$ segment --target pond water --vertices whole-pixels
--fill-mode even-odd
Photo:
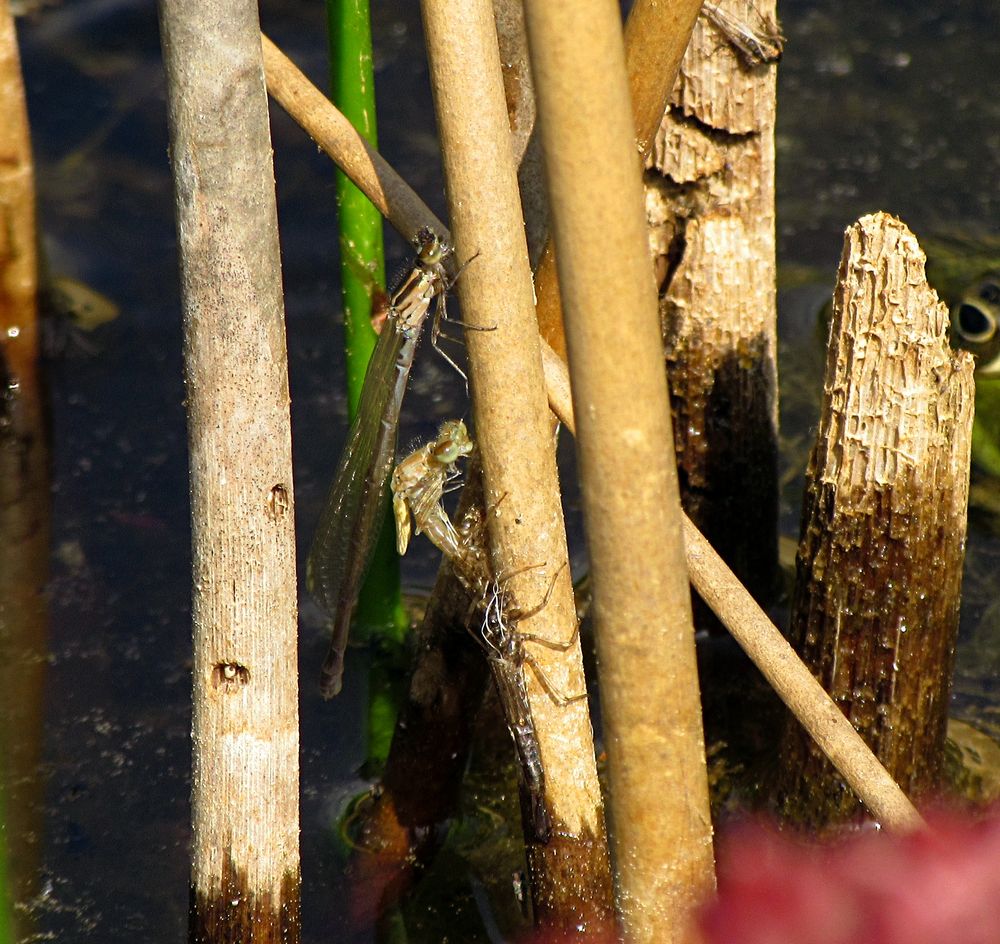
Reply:
[[[18,21],[34,138],[41,225],[50,270],[83,281],[113,299],[120,316],[65,349],[48,367],[54,440],[52,566],[44,724],[23,736],[40,739],[41,762],[33,773],[31,821],[42,873],[31,895],[17,904],[27,941],[180,941],[187,927],[190,745],[189,531],[180,311],[162,74],[155,8],[139,0],[38,1]],[[788,44],[779,72],[778,187],[779,266],[815,268],[818,280],[781,293],[782,365],[790,389],[781,530],[797,532],[799,479],[794,476],[813,416],[808,395],[790,394],[812,378],[815,312],[832,283],[844,228],[860,214],[885,208],[914,228],[985,231],[1000,215],[999,17],[993,3],[846,2],[837,6],[794,0],[780,9]],[[345,432],[341,361],[338,351],[335,201],[331,165],[279,109],[272,116],[290,351],[297,503],[303,535],[308,538]],[[301,601],[303,941],[341,939],[340,866],[327,831],[332,812],[359,787],[364,672],[348,664],[346,692],[331,709],[312,685],[326,645],[319,611]],[[444,204],[418,10],[397,0],[374,12],[381,150],[442,217]],[[995,712],[997,560],[1000,546],[987,518],[975,519],[969,539],[969,585],[962,633],[975,639],[975,657],[962,662],[958,711]],[[439,358],[419,358],[406,405],[402,442],[428,438],[441,419],[463,414],[462,390]],[[323,11],[316,3],[264,3],[263,26],[313,80],[324,85]],[[411,585],[428,585],[437,563],[427,554],[407,558],[403,577]],[[389,241],[390,270],[402,263],[406,249],[394,235]]]

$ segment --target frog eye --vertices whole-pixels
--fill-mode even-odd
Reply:
[[[979,344],[990,340],[997,331],[997,323],[994,315],[973,302],[966,301],[959,304],[952,313],[952,324],[961,341]]]
[[[995,292],[1000,302],[1000,285],[992,280],[983,282],[976,294],[967,296],[956,304],[951,313],[951,321],[953,340],[956,345],[969,351],[975,356],[977,375],[991,377],[1000,374],[1000,333],[998,329],[998,316],[1000,305],[994,305],[990,300]]]

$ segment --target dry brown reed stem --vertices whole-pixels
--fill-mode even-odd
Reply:
[[[966,527],[974,385],[972,356],[949,346],[949,313],[925,279],[925,257],[912,233],[897,218],[877,212],[848,227],[835,291],[822,413],[808,467],[789,636],[798,652],[892,775],[918,802],[940,791],[959,610]],[[793,820],[821,829],[858,815],[858,803],[795,724],[789,727],[781,749],[783,811]]]
[[[409,243],[420,227],[429,226],[442,237],[448,232],[442,223],[369,142],[364,139],[345,116],[304,75],[265,34],[261,34],[263,58],[268,91],[288,113],[338,165]]]
[[[897,830],[910,830],[924,825],[916,809],[801,660],[782,634],[686,515],[683,520],[687,566],[693,586],[771,684],[774,690],[872,813],[886,827]],[[576,432],[567,368],[553,351],[543,358],[551,408],[571,432]]]
[[[540,0],[525,7],[561,292],[564,298],[584,510],[594,589],[593,612],[597,641],[619,901],[627,939],[638,942],[682,940],[690,914],[714,889],[712,837],[695,649],[666,382],[662,362],[656,295],[647,241],[640,166],[636,153],[617,4],[606,0],[589,0],[568,5],[556,0]]]
[[[0,0],[0,343],[0,638],[3,644],[0,666],[0,710],[6,720],[0,735],[0,788],[4,801],[8,893],[11,901],[29,901],[38,894],[41,868],[42,807],[36,802],[42,747],[48,616],[45,590],[49,579],[50,483],[48,452],[49,435],[39,365],[37,240],[33,167],[28,119],[15,29],[9,2]],[[23,908],[10,911],[10,935],[17,940],[33,938],[34,920]]]
[[[193,717],[191,941],[234,940],[295,944],[299,939],[297,608],[289,398],[274,179],[256,3],[252,2],[163,0],[160,7],[161,35],[167,76],[171,152],[180,253],[190,460],[193,568]]]
[[[36,390],[40,343],[37,320],[38,269],[34,179],[28,120],[14,22],[8,0],[0,1],[0,157],[0,274],[0,342],[7,371],[30,391]]]
[[[519,623],[518,630],[561,643],[573,637],[576,621],[551,424],[544,383],[532,285],[505,104],[496,34],[489,0],[424,0],[422,8],[456,252],[460,260],[470,259],[457,284],[464,323],[480,330],[466,330],[477,438],[483,469],[486,507],[496,511],[488,517],[493,570],[506,584],[517,607],[527,611],[552,592],[545,607]],[[613,925],[613,902],[602,806],[586,700],[559,705],[530,669],[525,673],[545,771],[547,802],[554,826],[551,843],[529,845],[536,923],[562,933],[586,927],[589,934],[604,935]],[[578,643],[564,652],[532,644],[530,653],[554,690],[570,696],[586,691]]]
[[[663,115],[694,25],[702,5],[701,0],[674,0],[668,3],[657,0],[636,0],[625,25],[624,40],[637,159],[641,162],[648,153]],[[541,254],[535,275],[537,317],[542,336],[565,360],[566,352],[558,284],[551,239]]]

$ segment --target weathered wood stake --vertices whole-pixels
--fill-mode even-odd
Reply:
[[[951,351],[947,339],[948,311],[925,281],[925,257],[911,232],[897,219],[881,213],[863,218],[847,231],[834,302],[822,415],[807,474],[792,620],[791,639],[807,664],[906,793],[916,799],[927,797],[938,787],[957,627],[965,533],[974,388],[972,357]],[[798,726],[790,722],[782,750],[784,811],[796,820],[820,827],[858,814],[858,802]]]
[[[696,23],[667,109],[647,161],[646,194],[651,241],[660,289],[660,311],[674,419],[673,430],[683,504],[686,512],[758,601],[767,603],[776,588],[777,536],[777,427],[774,183],[775,63],[749,67],[703,14]],[[718,5],[742,21],[756,13],[744,0],[724,0]],[[774,1],[753,4],[762,16],[774,19]]]
[[[160,22],[168,84],[171,152],[181,264],[190,459],[193,555],[193,826],[190,940],[202,944],[236,941],[295,944],[299,939],[297,620],[289,400],[276,208],[257,6],[252,0],[161,1]]]

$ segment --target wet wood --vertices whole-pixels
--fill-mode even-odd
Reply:
[[[974,391],[972,357],[951,350],[947,340],[948,311],[925,281],[925,257],[907,227],[889,215],[875,213],[848,229],[836,288],[821,421],[809,463],[798,554],[791,637],[803,659],[906,793],[916,799],[932,797],[940,781],[963,563]],[[795,724],[788,725],[782,752],[784,811],[794,819],[821,827],[857,815],[858,802]]]
[[[193,944],[217,944],[269,942],[295,942],[301,938],[300,913],[300,884],[298,871],[286,873],[275,896],[266,891],[262,893],[243,870],[236,867],[231,857],[227,857],[223,863],[219,889],[213,894],[202,893],[192,884],[190,892],[190,918],[189,941]]]
[[[191,940],[211,944],[231,941],[296,943],[299,939],[299,767],[296,580],[289,398],[274,181],[256,3],[162,1],[160,8],[161,35],[167,76],[171,153],[181,265],[191,489],[193,572],[193,715]]]
[[[10,903],[32,901],[39,892],[43,834],[40,774],[47,651],[48,617],[45,592],[49,577],[50,517],[49,430],[39,356],[37,243],[34,176],[27,111],[14,23],[8,0],[0,0],[0,157],[0,657],[0,705],[3,719],[0,734],[7,898]],[[35,919],[30,909],[5,910],[3,932],[20,941],[34,938]]]
[[[777,429],[774,180],[775,67],[766,63],[750,68],[705,16],[698,18],[667,110],[648,157],[645,181],[651,245],[657,270],[664,346],[674,415],[674,437],[684,509],[759,602],[768,602],[776,588],[777,540]],[[733,16],[774,18],[774,3],[725,0],[719,5]]]

